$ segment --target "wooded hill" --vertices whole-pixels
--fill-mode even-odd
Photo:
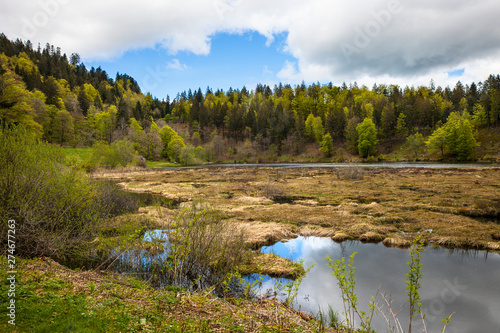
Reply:
[[[164,158],[185,163],[248,158],[266,154],[270,156],[295,156],[330,157],[340,150],[366,157],[389,153],[403,143],[419,157],[425,145],[439,157],[449,156],[461,160],[477,159],[474,153],[477,146],[477,130],[483,128],[498,128],[500,116],[500,75],[491,75],[482,82],[466,84],[459,82],[452,88],[435,87],[432,81],[428,87],[400,87],[396,85],[374,85],[371,89],[354,84],[335,86],[331,83],[293,86],[280,84],[273,87],[258,84],[253,91],[246,88],[213,91],[209,88],[179,93],[173,100],[155,98],[148,93],[144,94],[135,80],[126,74],[117,74],[114,79],[100,68],[87,70],[77,53],[68,56],[52,45],[34,47],[30,41],[11,41],[2,33],[0,39],[0,121],[6,124],[24,124],[48,142],[65,146],[87,146],[111,144],[131,145],[142,155],[151,160]]]

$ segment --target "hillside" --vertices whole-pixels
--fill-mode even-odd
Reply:
[[[500,75],[491,75],[482,82],[465,84],[458,82],[454,88],[429,86],[401,87],[394,85],[374,85],[372,89],[354,84],[335,86],[331,83],[293,86],[280,84],[273,87],[259,84],[252,91],[245,88],[213,91],[208,87],[204,94],[200,88],[179,93],[173,100],[164,95],[159,99],[141,91],[138,82],[126,74],[117,73],[114,79],[100,68],[87,69],[77,54],[62,54],[60,48],[49,44],[35,48],[30,41],[10,41],[5,34],[0,34],[0,120],[7,124],[24,124],[45,141],[62,146],[91,147],[101,142],[122,146],[133,145],[133,149],[148,160],[168,160],[185,164],[219,161],[249,161],[330,160],[339,161],[363,158],[428,159],[474,160],[478,158],[493,160],[498,158],[498,130],[500,115]],[[442,144],[429,142],[429,152],[424,145],[438,128],[446,129]],[[482,142],[478,149],[476,142]]]

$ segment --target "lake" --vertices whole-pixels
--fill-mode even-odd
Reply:
[[[329,238],[299,236],[298,238],[276,243],[272,246],[264,247],[260,251],[267,253],[271,252],[294,260],[303,259],[305,268],[316,264],[305,276],[300,286],[295,308],[316,313],[318,308],[327,309],[329,304],[341,314],[343,309],[340,292],[327,260],[327,254],[333,259],[346,257],[357,251],[354,261],[355,272],[357,280],[356,291],[362,309],[368,311],[367,305],[371,295],[376,295],[378,290],[390,294],[393,300],[393,311],[403,305],[399,318],[406,332],[408,325],[408,308],[406,292],[405,275],[408,271],[409,250],[387,248],[381,244],[364,244],[360,242],[345,242],[341,244],[335,243]],[[428,332],[439,332],[443,327],[441,320],[455,312],[445,332],[458,333],[481,332],[500,333],[500,254],[481,251],[464,251],[429,247],[422,252],[423,276],[420,293],[424,312],[427,316],[426,323]],[[380,314],[373,319],[373,326],[377,332],[386,332],[388,327],[384,318]],[[275,279],[266,277],[260,292],[273,288]],[[422,322],[419,316],[413,323],[414,332],[422,332]]]
[[[374,163],[254,163],[242,164],[238,163],[222,164],[209,164],[192,166],[161,168],[166,170],[202,168],[233,168],[242,167],[265,168],[350,168],[354,167],[367,168],[378,168],[382,167],[391,168],[422,168],[435,169],[458,168],[473,168],[498,167],[498,164],[478,163],[446,163],[424,162],[378,162]]]

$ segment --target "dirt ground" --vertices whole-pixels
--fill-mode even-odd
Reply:
[[[382,242],[387,246],[409,247],[414,238],[420,235],[425,243],[452,248],[469,248],[500,251],[500,168],[463,168],[441,169],[404,168],[279,168],[237,167],[233,168],[208,168],[98,173],[96,177],[117,180],[126,190],[153,193],[184,202],[178,208],[164,211],[161,218],[167,219],[192,202],[199,202],[210,205],[221,212],[224,218],[246,229],[248,242],[255,248],[297,235],[331,237],[334,241],[359,240],[366,242]],[[142,209],[143,214],[159,214],[155,209]]]

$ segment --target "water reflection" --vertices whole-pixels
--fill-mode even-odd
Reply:
[[[161,287],[167,286],[169,281],[165,279],[162,273],[165,268],[164,267],[168,265],[167,260],[170,250],[168,240],[168,230],[153,230],[145,233],[142,240],[143,247],[128,249],[117,248],[112,252],[111,257],[115,258],[113,262],[113,268],[116,272],[131,274],[146,280],[150,280],[152,284]]]
[[[455,312],[445,332],[487,332],[500,333],[500,255],[481,251],[455,251],[439,248],[428,247],[422,252],[423,276],[420,293],[424,310],[427,315],[427,331],[435,332],[442,328],[442,319]],[[370,299],[379,290],[390,294],[393,300],[394,310],[403,305],[400,317],[403,327],[407,327],[408,307],[406,303],[405,276],[408,270],[409,250],[393,249],[387,248],[380,244],[364,244],[356,242],[337,244],[328,238],[310,237],[300,237],[260,249],[266,253],[271,252],[294,260],[303,259],[305,268],[317,263],[303,280],[299,290],[296,307],[306,311],[316,312],[318,308],[327,309],[329,304],[340,313],[343,308],[339,290],[331,270],[328,266],[327,255],[334,259],[348,256],[355,252],[354,264],[357,281],[356,290],[360,305],[366,305]],[[382,316],[377,316],[373,322],[377,332],[387,331],[387,324]],[[261,290],[273,288],[274,279],[266,278]],[[415,321],[413,327],[421,328],[421,321]],[[367,311],[367,306],[361,309]]]

